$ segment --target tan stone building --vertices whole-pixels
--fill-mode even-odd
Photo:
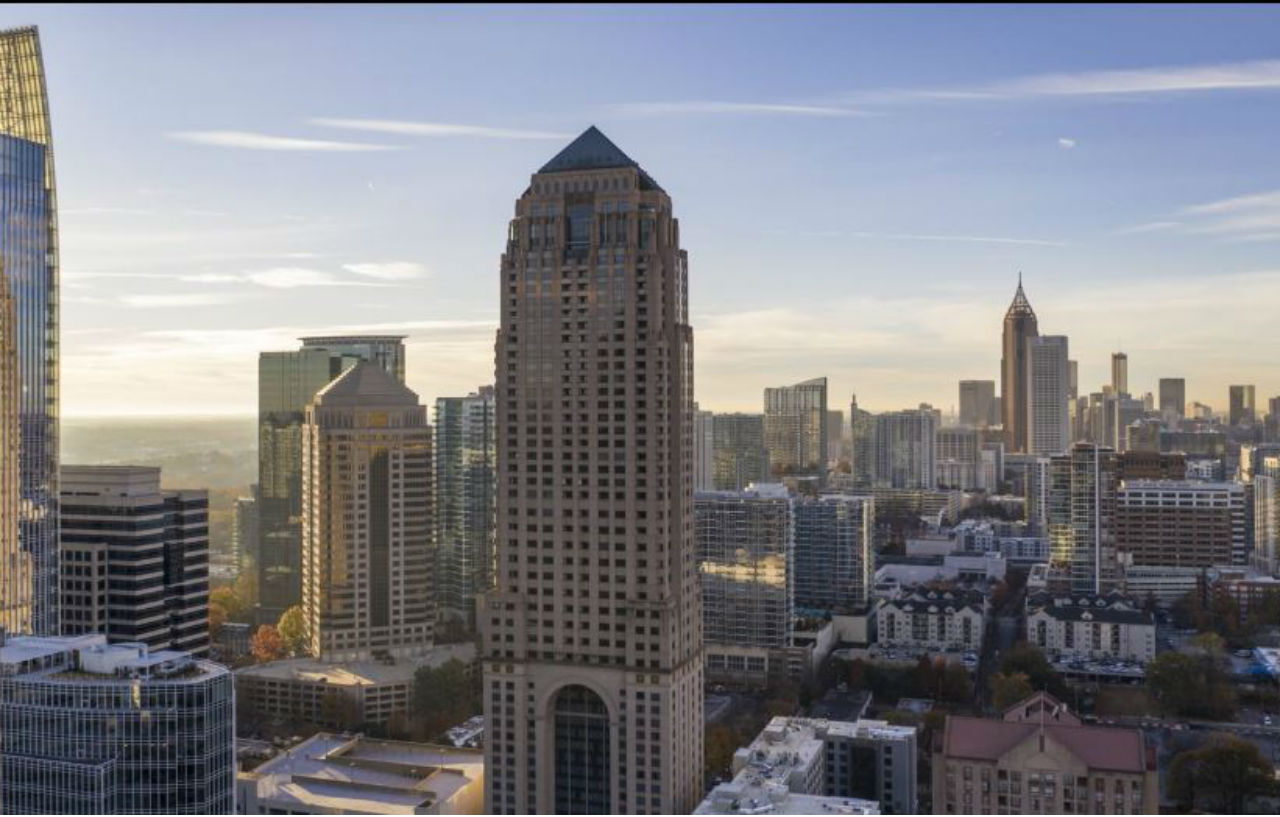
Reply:
[[[1039,693],[1007,710],[1001,720],[948,715],[944,729],[935,739],[933,759],[933,814],[1156,814],[1159,807],[1158,777],[1154,752],[1149,750],[1141,730],[1084,725],[1067,707],[1046,693]]]
[[[318,392],[307,411],[303,434],[303,607],[311,655],[330,661],[356,661],[382,657],[408,657],[428,653],[433,642],[432,563],[432,434],[418,396],[379,366],[362,360]]]
[[[687,264],[670,198],[652,178],[593,126],[536,172],[516,205],[500,266],[501,324],[496,343],[498,466],[496,587],[479,606],[486,720],[486,810],[490,813],[689,813],[702,795],[702,624],[693,529],[692,331],[688,323]]]

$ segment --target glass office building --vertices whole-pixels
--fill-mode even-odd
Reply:
[[[0,457],[7,472],[16,460],[18,497],[6,499],[0,507],[11,515],[16,511],[17,542],[0,540],[0,581],[22,587],[0,585],[8,602],[0,607],[0,624],[12,630],[54,634],[59,631],[58,536],[58,252],[54,174],[47,98],[38,33],[34,27],[0,31],[0,265],[13,309],[12,344],[17,365],[17,434],[0,442]]]

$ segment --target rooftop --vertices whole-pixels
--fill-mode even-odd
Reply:
[[[140,678],[149,682],[171,682],[197,679],[227,672],[226,668],[211,662],[195,659],[188,652],[172,650],[151,650],[142,643],[109,643],[101,633],[75,636],[55,637],[17,636],[0,640],[0,676],[20,677],[24,676],[68,683],[129,684]]]
[[[641,189],[661,189],[653,179],[593,124],[539,169],[538,174],[621,168],[633,168],[637,170],[641,181]]]
[[[375,661],[330,663],[309,657],[293,658],[249,666],[236,670],[236,675],[270,679],[321,682],[339,686],[367,686],[411,681],[416,670],[421,667],[438,667],[454,659],[469,662],[475,659],[475,646],[472,642],[435,646],[429,654],[417,658],[397,660],[393,665]]]
[[[759,814],[818,815],[827,814],[880,815],[881,811],[878,802],[851,798],[794,793],[776,784],[756,784],[740,780],[721,784],[711,791],[693,812],[698,815],[711,814]]]
[[[327,408],[361,406],[417,407],[419,403],[417,394],[404,385],[378,365],[361,359],[319,391],[314,398],[315,405]]]

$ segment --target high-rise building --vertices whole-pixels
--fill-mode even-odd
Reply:
[[[764,424],[765,446],[774,475],[803,474],[825,476],[828,444],[827,419],[827,380],[822,376],[791,386],[764,389]]]
[[[703,780],[702,619],[693,528],[692,330],[688,321],[688,266],[670,198],[655,181],[593,126],[537,171],[515,205],[501,264],[501,322],[497,340],[499,464],[497,585],[480,610],[486,729],[486,813],[688,813],[700,801]]]
[[[343,336],[303,338],[301,350],[259,354],[259,430],[258,439],[259,475],[259,541],[251,557],[258,573],[258,620],[273,624],[286,609],[301,602],[301,516],[302,512],[301,475],[301,431],[306,408],[319,390],[360,360],[372,360],[403,382],[404,361],[403,336]]]
[[[29,600],[0,611],[18,629],[46,635],[59,634],[58,477],[59,447],[59,253],[54,165],[49,109],[39,37],[35,27],[0,30],[0,267],[13,303],[13,330],[18,382],[18,444],[0,440],[0,470],[11,474],[15,459],[20,487],[17,542],[0,541],[0,561],[8,564],[9,581],[25,585],[14,597]]]
[[[796,608],[806,614],[818,611],[835,614],[859,614],[866,611],[870,602],[874,569],[872,547],[875,522],[875,505],[873,496],[828,495],[799,498],[793,503],[794,528],[794,599]]]
[[[1116,455],[1112,449],[1087,443],[1078,443],[1067,452],[1050,458],[1047,517],[1052,564],[1069,576],[1072,591],[1083,593],[1106,593],[1118,588],[1121,580],[1116,541]]]
[[[236,755],[233,676],[226,668],[179,651],[154,651],[141,644],[108,644],[104,635],[7,638],[0,630],[0,814],[232,814],[235,810]]]
[[[0,256],[0,628],[14,633],[31,632],[33,627],[34,600],[33,556],[21,546],[19,531],[22,488],[18,456],[11,454],[19,449],[19,416],[21,393],[16,333],[16,316],[10,283],[3,270],[3,258]]]
[[[734,413],[714,415],[712,421],[713,446],[712,455],[712,480],[714,490],[742,491],[751,483],[768,481],[770,471],[768,457],[764,444],[764,426],[763,415],[755,414]]]
[[[1079,381],[1078,378],[1078,361],[1072,360],[1068,360],[1068,399],[1073,402],[1079,397],[1078,388]]]
[[[1128,361],[1127,354],[1123,352],[1114,352],[1111,357],[1111,384],[1113,393],[1117,395],[1129,395],[1128,376]]]
[[[1116,504],[1116,547],[1139,566],[1188,567],[1201,568],[1246,564],[1246,515],[1245,486],[1235,482],[1195,482],[1180,480],[1127,480],[1118,488]]]
[[[1253,425],[1256,419],[1255,406],[1255,385],[1230,385],[1229,390],[1229,409],[1228,424],[1232,426],[1247,425]]]
[[[475,632],[476,599],[492,586],[495,554],[496,475],[496,401],[493,386],[485,386],[466,397],[437,398],[435,408],[435,496],[434,500],[436,563],[434,580],[437,614],[440,618],[462,621],[468,631]]]
[[[1183,418],[1186,414],[1185,378],[1160,378],[1159,383],[1159,410],[1164,417],[1171,420]]]
[[[827,457],[829,462],[836,462],[844,456],[845,449],[844,444],[845,434],[844,413],[840,410],[827,410]]]
[[[250,487],[250,496],[238,497],[233,504],[232,539],[231,547],[233,560],[237,572],[255,570],[251,560],[256,551],[256,546],[259,536],[258,511],[258,486],[255,484]]]
[[[1013,454],[1026,452],[1027,432],[1027,408],[1029,404],[1027,377],[1029,339],[1038,336],[1037,318],[1024,292],[1020,275],[1019,282],[1012,302],[1005,315],[1003,326],[1001,383],[1002,415],[1006,441],[1006,452]]]
[[[700,410],[695,402],[694,407],[694,485],[696,491],[714,490],[714,454],[715,448],[714,425],[714,413]]]
[[[981,486],[981,443],[979,430],[975,428],[962,426],[939,428],[936,432],[936,463],[937,481],[940,486],[965,490],[975,490]]]
[[[199,656],[209,652],[208,596],[209,586],[208,492],[204,490],[161,490],[161,468],[142,466],[63,465],[61,471],[62,626],[65,635],[102,633],[113,643],[143,643],[153,650],[179,650]]]
[[[1071,443],[1068,395],[1068,339],[1064,336],[1039,336],[1027,340],[1027,370],[1026,383],[1028,403],[1026,417],[1027,439],[1024,451],[1037,456],[1064,452]]]
[[[432,586],[433,560],[432,433],[418,396],[376,363],[361,360],[318,392],[307,409],[302,435],[302,474],[303,613],[311,655],[325,660],[356,661],[382,656],[409,657],[426,654],[432,645],[434,629]]]
[[[858,407],[856,395],[851,397],[850,411],[851,453],[851,473],[853,484],[859,488],[870,488],[874,482],[876,449],[875,444],[875,430],[876,426],[875,415]]]
[[[964,426],[982,428],[1000,423],[998,419],[993,421],[996,411],[995,381],[987,380],[961,380],[959,384],[959,423]]]
[[[876,415],[875,438],[875,484],[879,487],[932,490],[936,484],[936,438],[937,418],[932,409],[903,410]]]

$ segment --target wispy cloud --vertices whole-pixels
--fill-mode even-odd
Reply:
[[[1269,191],[1203,203],[1183,208],[1178,215],[1188,222],[1187,231],[1193,233],[1215,235],[1231,241],[1270,241],[1280,237],[1280,191]]]
[[[149,209],[118,207],[71,207],[67,208],[59,208],[58,212],[59,216],[96,216],[103,215],[107,216],[122,215],[134,216],[143,215],[150,215],[155,212]]]
[[[501,139],[562,139],[571,138],[573,134],[535,130],[500,128],[475,125],[414,121],[370,119],[328,118],[310,118],[309,123],[313,125],[345,129],[403,135],[439,137],[471,137]]]
[[[428,269],[421,263],[401,261],[371,262],[344,264],[343,269],[355,274],[374,279],[395,281],[417,279],[427,277],[429,273]]]
[[[377,144],[331,141],[279,136],[252,132],[220,130],[210,131],[187,131],[171,132],[167,134],[170,138],[198,144],[240,149],[275,151],[327,152],[358,152],[394,150],[398,147]]]
[[[1069,150],[1075,148],[1077,144],[1076,140],[1071,138],[1061,137],[1056,141],[1061,148]]]
[[[824,117],[867,117],[883,115],[874,112],[843,106],[802,104],[713,101],[661,101],[657,102],[621,103],[610,106],[611,110],[624,115],[645,116],[657,116],[691,114],[770,115]]]
[[[1115,230],[1113,234],[1118,235],[1135,234],[1139,234],[1170,231],[1182,226],[1183,222],[1179,221],[1167,221],[1155,221],[1143,223]]]
[[[126,295],[120,296],[119,301],[127,306],[138,308],[168,308],[194,306],[215,305],[227,303],[234,299],[230,294],[202,293],[187,293],[161,294],[150,293]]]
[[[301,267],[274,267],[240,273],[194,273],[177,276],[177,280],[190,283],[216,284],[247,283],[271,289],[290,289],[318,287],[387,287],[395,284],[342,278],[327,271]],[[145,275],[140,277],[168,277],[156,275]]]
[[[900,240],[981,243],[1057,247],[1069,246],[1063,241],[1010,237],[951,235],[907,234],[886,234],[863,232],[855,232],[848,234],[854,237],[861,238]]]

